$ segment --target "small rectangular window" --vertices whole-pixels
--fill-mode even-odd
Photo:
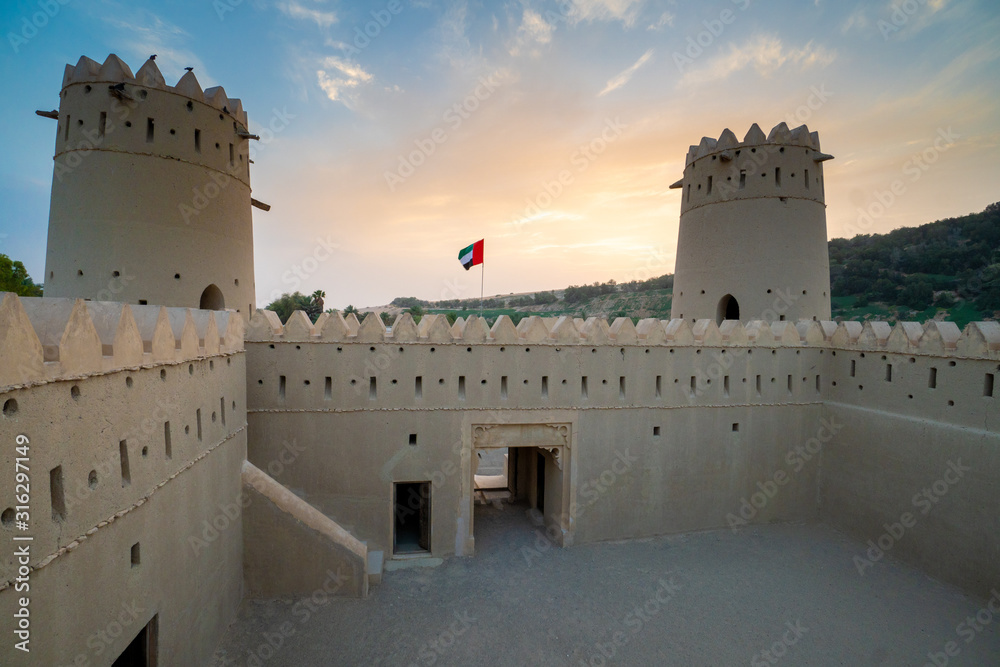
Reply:
[[[687,185],[687,189],[686,198],[687,202],[690,202],[691,186],[690,184]]]
[[[99,117],[98,130],[98,134],[100,138],[105,137],[106,130],[107,116],[107,112],[101,112]]]
[[[153,143],[154,139],[154,120],[151,118],[147,118],[147,124],[146,143]]]
[[[707,178],[707,186],[706,195],[712,195],[713,178],[710,174]]]
[[[458,381],[458,399],[464,401],[466,398],[466,380],[465,376],[459,376]]]
[[[411,446],[416,446],[417,444],[417,434],[415,433],[410,433],[409,436],[408,440],[408,444]]]
[[[692,375],[690,378],[689,393],[690,397],[695,397],[697,393],[697,383],[696,376]]]
[[[230,166],[234,166],[235,159],[234,146],[234,145],[230,143],[229,146],[229,160]]]
[[[286,391],[286,376],[282,375],[279,378],[279,389],[278,393],[279,399],[283,401],[285,399]]]
[[[654,426],[653,429],[653,436],[655,437],[659,437],[661,432],[661,427],[659,426]]]
[[[817,393],[821,393],[821,377],[818,373],[815,377],[815,389]]]
[[[65,124],[64,129],[64,141],[68,141],[68,136],[71,123],[71,116],[67,115]]]
[[[984,387],[983,395],[986,397],[993,397],[994,385],[994,374],[992,373],[985,374]]]
[[[793,377],[790,373],[787,377],[787,390],[789,395],[793,395]]]
[[[127,440],[121,440],[119,444],[120,463],[122,482],[122,488],[129,486],[131,482],[130,475],[130,469],[127,444]]]
[[[377,380],[375,376],[370,377],[369,386],[369,400],[377,400]]]
[[[170,422],[166,421],[164,424],[164,434],[165,456],[168,461],[172,458],[172,450],[171,431]]]
[[[775,168],[775,183],[776,187],[780,188],[781,186],[781,172],[780,168]]]
[[[755,382],[756,394],[759,399],[762,394],[761,375],[757,374],[756,377]]]
[[[619,398],[624,401],[626,398],[626,380],[625,376],[620,376],[619,381]]]
[[[197,437],[200,442],[202,439],[202,425],[201,412],[200,408],[196,410],[196,417]]]
[[[740,170],[739,183],[739,190],[745,189],[746,185],[746,170]]]
[[[886,382],[892,382],[892,365],[890,364],[886,364],[886,368],[885,377]]]
[[[415,376],[415,399],[422,399],[422,376]]]
[[[937,368],[933,367],[931,369],[930,367],[928,386],[931,389],[935,389],[937,382]]]
[[[62,469],[60,465],[50,470],[50,494],[52,514],[52,519],[58,521],[65,519],[66,511]]]
[[[332,400],[332,377],[328,376],[325,377],[324,392],[324,400]]]
[[[739,423],[732,423],[732,429],[731,427],[732,432],[738,432],[739,430]]]
[[[195,150],[197,153],[201,153],[201,129],[194,129],[194,140]]]
[[[508,396],[508,376],[501,376],[501,400],[507,400]]]
[[[730,376],[726,375],[723,380],[724,397],[729,398],[730,394]]]
[[[542,376],[541,385],[541,397],[547,400],[549,391],[548,380],[548,376]]]
[[[662,376],[658,375],[657,374],[655,382],[655,398],[661,398],[662,386]]]
[[[809,171],[807,168],[804,172],[804,177],[805,185],[806,189],[810,189],[809,175]]]
[[[581,399],[585,400],[588,399],[588,380],[587,376],[581,376]]]
[[[220,400],[220,412],[221,422],[224,427],[226,423],[226,412],[225,399],[223,396]]]
[[[141,562],[141,558],[140,543],[138,542],[133,544],[130,550],[130,559],[131,567],[135,568],[139,566]]]
[[[856,375],[856,360],[851,360],[850,365],[850,377],[855,377]]]

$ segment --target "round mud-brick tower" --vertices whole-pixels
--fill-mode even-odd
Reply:
[[[724,320],[829,320],[831,313],[829,267],[824,194],[823,162],[833,157],[820,152],[818,133],[810,133],[805,125],[790,131],[785,123],[778,124],[767,137],[755,123],[741,143],[728,128],[717,140],[705,137],[688,151],[683,178],[670,187],[683,190],[671,317],[688,320],[713,319],[720,324]]]
[[[234,309],[247,319],[254,310],[254,269],[247,116],[239,99],[229,99],[221,86],[203,90],[190,69],[174,87],[167,86],[152,57],[135,74],[113,53],[102,65],[86,57],[66,67],[60,99],[44,284],[46,297],[76,297],[94,300],[214,309]]]

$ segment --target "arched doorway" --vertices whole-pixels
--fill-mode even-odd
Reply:
[[[740,311],[737,299],[728,293],[720,300],[717,311],[717,324],[721,325],[724,320],[740,320]]]
[[[201,296],[199,308],[210,310],[221,310],[225,309],[225,305],[223,293],[215,284],[210,284],[203,292]]]

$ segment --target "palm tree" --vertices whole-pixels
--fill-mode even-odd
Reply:
[[[325,291],[321,290],[317,290],[312,293],[311,297],[312,301],[316,308],[319,313],[322,313],[324,309],[323,307],[324,305]]]
[[[358,314],[356,313],[360,312],[352,305],[348,305],[343,311],[342,313],[345,317],[352,313]]]

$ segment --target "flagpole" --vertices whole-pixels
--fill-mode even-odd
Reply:
[[[481,319],[483,316],[483,310],[484,288],[484,282],[485,264],[484,260],[481,265],[481,292],[480,315],[479,313]]]

